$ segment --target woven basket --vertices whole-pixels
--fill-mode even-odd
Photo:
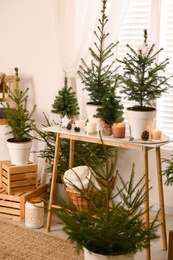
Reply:
[[[81,210],[80,211],[85,208],[86,209],[90,209],[91,207],[91,201],[87,201],[86,199],[82,198],[81,193],[78,191],[76,189],[67,187],[64,181],[64,179],[62,175],[62,180],[64,185],[64,189],[65,189],[67,197],[67,201],[72,203],[76,206],[77,210]],[[102,194],[102,197],[99,191],[95,189],[96,190],[83,190],[83,192],[92,192],[92,198],[96,201],[97,201],[97,207],[101,208],[101,207],[105,206],[106,202],[105,203],[105,199]],[[115,176],[114,175],[110,181],[110,182],[112,185],[111,191],[112,190],[114,185],[113,184],[115,180]],[[98,180],[98,182],[101,188],[101,182],[100,184]],[[89,195],[90,197],[91,195],[91,194]],[[102,191],[103,193],[103,190]]]
[[[91,207],[91,202],[86,200],[85,199],[81,197],[81,193],[76,190],[77,189],[70,188],[66,186],[65,187],[67,197],[67,201],[72,203],[76,206],[77,210],[81,210],[80,211],[85,208],[86,209],[92,208]],[[91,191],[92,193],[92,197],[93,195],[94,200],[98,200],[99,198],[99,193],[96,189],[95,191]],[[87,192],[89,192],[88,190]],[[101,202],[100,204],[102,204]]]

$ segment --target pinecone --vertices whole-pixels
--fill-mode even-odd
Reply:
[[[141,139],[145,141],[147,141],[149,138],[149,133],[146,129],[145,132],[144,130],[141,136]]]
[[[80,132],[80,127],[74,127],[74,131],[76,132]]]
[[[69,130],[73,129],[72,128],[72,124],[70,123],[68,123],[67,128]]]

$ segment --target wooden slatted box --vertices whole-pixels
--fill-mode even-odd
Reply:
[[[1,187],[0,190],[0,217],[12,220],[17,222],[24,223],[25,213],[25,203],[29,198],[34,197],[38,197],[46,199],[47,197],[47,185],[45,184],[40,184],[42,185],[38,185],[35,191],[23,192],[17,192],[10,195],[7,193],[5,189]]]
[[[14,165],[9,161],[1,161],[0,164],[0,176],[1,174],[0,182],[0,186],[4,188],[7,192],[9,194],[13,194],[14,192],[18,192],[23,191],[21,192],[27,191],[31,191],[36,190],[37,184],[37,164],[29,163],[27,165],[19,166]]]

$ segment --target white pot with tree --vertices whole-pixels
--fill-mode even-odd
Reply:
[[[98,27],[98,31],[93,31],[96,38],[95,48],[89,48],[91,56],[91,62],[89,65],[81,58],[81,64],[79,67],[78,74],[81,79],[82,83],[84,84],[84,88],[88,93],[90,100],[87,102],[86,107],[87,112],[89,121],[97,121],[97,128],[99,131],[102,127],[98,113],[98,109],[100,109],[105,101],[107,95],[111,97],[111,101],[114,100],[114,104],[118,99],[119,102],[119,97],[116,96],[116,89],[118,86],[118,81],[119,77],[117,72],[117,68],[114,67],[116,60],[114,60],[111,64],[105,63],[114,55],[113,50],[117,47],[118,42],[114,43],[109,43],[106,45],[107,40],[108,42],[109,33],[106,33],[106,27],[108,22],[108,18],[106,14],[106,8],[107,0],[102,0],[102,5],[101,16],[97,23],[99,23]],[[118,109],[122,109],[122,105],[116,104],[119,105]],[[111,105],[108,97],[107,104]],[[109,110],[109,105],[108,105],[106,109]]]
[[[14,68],[16,76],[16,87],[13,93],[9,88],[9,97],[13,100],[14,106],[14,108],[11,107],[9,103],[2,103],[3,108],[4,106],[5,115],[7,120],[7,124],[10,128],[9,132],[6,133],[12,135],[12,137],[8,139],[7,140],[7,147],[9,148],[9,152],[11,161],[12,164],[17,165],[23,165],[28,164],[29,160],[30,152],[32,145],[32,141],[33,137],[30,132],[34,129],[35,125],[35,121],[32,117],[34,112],[36,108],[35,104],[30,112],[27,108],[28,100],[28,92],[29,88],[25,89],[24,91],[19,88],[19,83],[20,79],[18,73],[18,68]]]
[[[148,46],[147,40],[148,36],[147,34],[147,30],[144,30],[144,40],[142,45],[136,50],[127,44],[129,50],[123,60],[118,60],[123,66],[124,73],[121,78],[121,85],[122,89],[120,92],[125,95],[125,98],[130,101],[134,101],[135,105],[127,108],[127,117],[131,128],[132,136],[137,139],[141,139],[141,136],[144,131],[150,132],[154,126],[156,115],[155,101],[158,98],[171,87],[168,82],[170,77],[164,77],[164,71],[169,62],[169,59],[166,59],[158,64],[156,60],[159,54],[163,50],[161,47],[157,52],[153,53],[155,45],[156,44],[152,44],[152,46]]]

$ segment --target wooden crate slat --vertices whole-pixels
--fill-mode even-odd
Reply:
[[[20,217],[18,216],[7,214],[3,213],[2,215],[0,212],[0,217],[2,218],[6,218],[6,219],[18,222],[20,222]]]
[[[33,186],[25,186],[27,187],[22,186],[23,191],[27,192],[30,191],[35,191],[36,189],[35,185]],[[13,188],[14,193],[15,192],[18,192],[18,190],[21,190],[21,187],[15,187],[17,188]]]
[[[21,188],[23,187],[28,186],[35,186],[35,189],[36,187],[35,183],[36,185],[36,183],[35,179],[30,179],[28,180],[22,180],[14,182],[11,182],[11,189],[16,188],[14,187],[18,187],[22,189],[22,191],[25,191]]]
[[[5,213],[15,215],[20,215],[20,209],[9,208],[7,207],[1,207],[0,205],[0,211],[1,213]]]
[[[3,201],[5,200],[0,200],[0,206],[4,206],[13,208],[20,209],[20,204],[18,201],[17,203],[12,201],[6,201],[8,200]]]
[[[35,176],[35,172],[27,172],[29,173],[25,173],[15,174],[16,175],[12,174],[11,177],[11,181],[23,180],[30,179],[35,179],[36,175]]]
[[[12,174],[16,174],[17,171],[17,173],[28,172],[35,172],[35,171],[37,167],[37,165],[35,164],[29,163],[26,165],[22,166],[18,166],[10,164],[11,163],[2,162],[3,168],[7,173],[10,167],[10,173]]]
[[[15,195],[9,195],[6,191],[5,189],[4,189],[0,191],[0,199],[14,201],[18,202],[16,201],[20,202],[20,197],[22,197],[14,194]]]

